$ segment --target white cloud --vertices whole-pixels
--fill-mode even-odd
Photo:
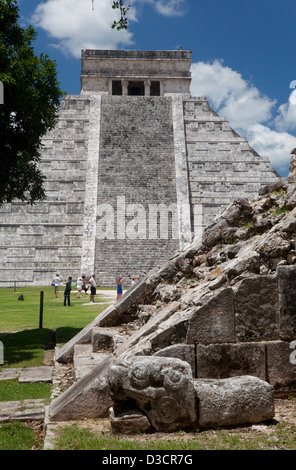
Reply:
[[[226,66],[220,61],[216,60],[212,64],[200,62],[192,64],[192,81],[191,92],[193,96],[206,96],[219,114],[227,117],[233,127],[246,129],[251,125],[258,122],[264,122],[271,118],[273,108],[276,102],[261,94],[258,89],[242,78],[241,74]]]
[[[119,31],[111,29],[111,25],[118,16],[118,11],[112,9],[112,4],[110,0],[103,0],[95,1],[95,7],[92,11],[92,4],[91,0],[47,0],[37,6],[32,19],[34,25],[42,28],[56,41],[53,45],[61,49],[64,53],[68,53],[77,58],[80,57],[82,49],[117,49],[119,44],[132,45],[132,32],[124,30]],[[129,19],[136,20],[135,11],[132,7],[129,13]]]
[[[290,95],[288,103],[281,105],[278,109],[279,115],[276,117],[275,122],[276,128],[279,130],[296,130],[296,90],[293,90]]]
[[[144,3],[149,4],[160,14],[164,16],[170,17],[175,16],[181,16],[186,13],[187,9],[186,8],[188,0],[129,0],[132,1],[132,5],[139,5]],[[130,2],[127,0],[128,5]]]
[[[256,124],[249,127],[246,137],[247,137],[250,144],[260,155],[269,157],[272,165],[280,174],[286,173],[289,167],[291,155],[291,150],[296,147],[296,137],[286,132],[279,132],[261,124]]]
[[[156,0],[153,2],[156,9],[159,13],[165,16],[179,16],[183,15],[184,11],[184,7],[186,6],[186,0]]]
[[[284,171],[289,165],[291,148],[296,147],[296,137],[286,131],[296,130],[296,90],[292,91],[289,102],[281,105],[276,111],[274,100],[264,95],[252,84],[243,78],[241,74],[229,67],[223,65],[223,61],[217,60],[211,63],[198,62],[192,64],[192,81],[191,92],[193,96],[206,96],[216,112],[228,119],[231,125],[238,133],[247,137],[250,143],[258,153],[269,157],[273,166]],[[81,49],[115,49],[133,44],[133,37],[131,29],[118,31],[111,28],[114,19],[118,18],[119,11],[112,9],[112,0],[94,0],[95,9],[92,10],[92,0],[46,0],[37,6],[32,21],[34,25],[43,28],[53,40],[53,46],[59,48],[65,53],[80,59]],[[160,14],[167,16],[182,15],[186,10],[187,0],[131,0],[126,4],[132,4],[128,14],[129,21],[137,21],[137,9],[141,4],[148,3]],[[267,126],[274,126],[274,131]]]
[[[45,30],[54,41],[51,45],[62,50],[66,55],[67,53],[79,59],[82,49],[116,49],[125,45],[128,46],[133,44],[133,35],[130,29],[119,31],[110,27],[113,21],[119,19],[119,10],[112,9],[113,0],[94,0],[94,9],[92,9],[92,0],[46,0],[37,6],[32,18],[32,22],[36,27],[40,27]],[[150,3],[159,14],[166,16],[179,16],[183,14],[187,0],[131,0],[125,3],[131,6],[128,11],[128,21],[137,21],[137,7],[144,3]]]
[[[285,131],[296,129],[296,104],[292,104],[296,97],[296,90],[292,92],[289,102],[276,109],[276,101],[260,93],[258,89],[243,78],[241,74],[224,65],[222,61],[217,60],[212,63],[206,63],[200,62],[192,64],[192,76],[191,95],[196,96],[206,96],[215,111],[221,116],[225,116],[229,121],[231,126],[241,135],[247,137],[250,144],[260,155],[269,157],[272,165],[279,173],[284,174],[288,172],[292,148],[296,148],[296,136]]]

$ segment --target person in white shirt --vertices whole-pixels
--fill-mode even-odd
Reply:
[[[77,281],[77,288],[78,292],[77,294],[77,298],[81,298],[81,293],[83,285],[83,282],[81,277],[79,277]]]
[[[93,274],[91,278],[89,280],[91,291],[90,298],[90,302],[94,302],[94,297],[96,293],[96,284],[95,275]]]
[[[55,274],[57,275],[52,279],[52,281],[51,285],[54,286],[55,290],[55,296],[57,299],[58,295],[59,287],[61,282],[63,282],[61,278],[60,279],[59,274]]]

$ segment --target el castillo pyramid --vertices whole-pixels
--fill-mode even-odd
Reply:
[[[210,106],[206,97],[193,97],[190,93],[191,72],[191,51],[82,50],[81,59],[81,95],[66,95],[61,102],[56,128],[43,137],[40,168],[46,177],[46,200],[31,206],[19,201],[4,205],[0,210],[0,285],[48,285],[57,272],[63,277],[95,274],[99,284],[103,286],[113,285],[117,273],[124,272],[127,285],[133,276],[140,277],[168,258],[192,239],[200,237],[204,229],[223,208],[239,197],[256,197],[261,186],[274,182],[280,177],[271,166],[268,158],[258,155],[250,146],[246,138],[239,136],[230,126],[227,118],[219,116]]]

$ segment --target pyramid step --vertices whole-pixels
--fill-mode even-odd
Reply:
[[[123,337],[115,330],[102,327],[94,327],[91,332],[91,337],[92,351],[95,353],[110,353],[114,351],[118,345],[124,341]]]
[[[74,348],[74,356],[73,361],[75,378],[76,382],[89,373],[100,363],[108,357],[108,353],[93,352],[91,344],[77,344]]]

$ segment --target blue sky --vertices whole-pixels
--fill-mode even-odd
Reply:
[[[253,148],[263,156],[268,156],[273,167],[284,177],[289,173],[290,151],[296,147],[296,88],[290,88],[290,83],[296,79],[296,29],[295,25],[296,11],[296,0],[171,0],[130,0],[129,25],[127,31],[112,30],[110,26],[117,14],[111,8],[112,0],[94,0],[94,11],[91,0],[18,0],[23,27],[31,23],[39,34],[35,44],[36,53],[46,52],[56,62],[61,88],[69,94],[80,94],[80,50],[89,48],[108,49],[173,50],[181,47],[192,50],[192,81],[191,92],[193,96],[207,96],[212,107],[222,116],[227,117],[232,127],[242,136],[247,137]]]

